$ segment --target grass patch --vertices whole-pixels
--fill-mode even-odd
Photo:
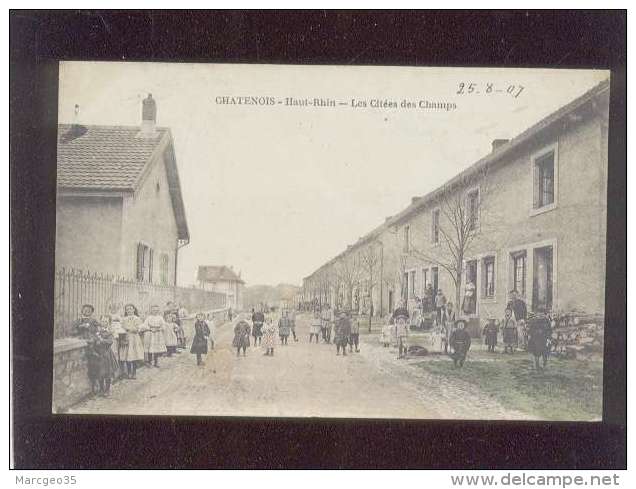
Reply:
[[[534,370],[534,357],[524,352],[518,352],[513,355],[494,354],[478,351],[471,351],[463,368],[455,369],[452,362],[446,356],[421,362],[416,365],[433,374],[460,379],[475,385],[485,394],[496,400],[506,407],[548,420],[568,420],[587,421],[600,420],[602,415],[602,362],[592,360],[566,360],[551,358],[544,372]]]

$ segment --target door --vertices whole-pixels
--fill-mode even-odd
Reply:
[[[433,267],[431,270],[432,278],[432,282],[433,288],[435,295],[437,292],[439,283],[438,280],[439,280],[438,267]]]
[[[533,287],[532,310],[536,312],[546,313],[552,309],[553,293],[553,250],[551,245],[546,247],[538,248],[534,249],[533,274]]]
[[[466,278],[464,286],[466,291],[468,287],[468,284],[472,284],[472,295],[464,297],[466,302],[464,308],[464,312],[468,314],[476,314],[477,281],[477,272],[478,264],[477,260],[471,260],[466,263]]]
[[[388,301],[389,313],[393,313],[394,309],[394,298],[393,291],[389,291],[388,294]]]

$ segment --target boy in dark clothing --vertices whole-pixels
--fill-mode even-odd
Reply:
[[[471,345],[471,339],[469,335],[465,330],[465,325],[464,321],[457,321],[457,329],[452,334],[450,338],[450,346],[454,349],[452,356],[455,366],[463,367],[464,362]]]

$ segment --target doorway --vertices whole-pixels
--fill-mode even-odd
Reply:
[[[532,308],[534,312],[546,313],[552,309],[553,297],[553,249],[551,245],[546,247],[538,248],[534,249],[533,272],[533,285]]]

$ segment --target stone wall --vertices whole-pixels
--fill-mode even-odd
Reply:
[[[52,413],[63,413],[70,406],[86,397],[91,391],[89,380],[87,374],[87,365],[85,349],[86,342],[76,338],[62,338],[54,342]]]
[[[64,413],[68,408],[87,397],[91,393],[91,388],[87,373],[86,348],[86,342],[80,339],[66,337],[54,341],[52,413]],[[194,315],[182,320],[188,344],[191,342],[194,332]],[[227,320],[227,309],[215,309],[209,311],[213,316],[218,326]]]

